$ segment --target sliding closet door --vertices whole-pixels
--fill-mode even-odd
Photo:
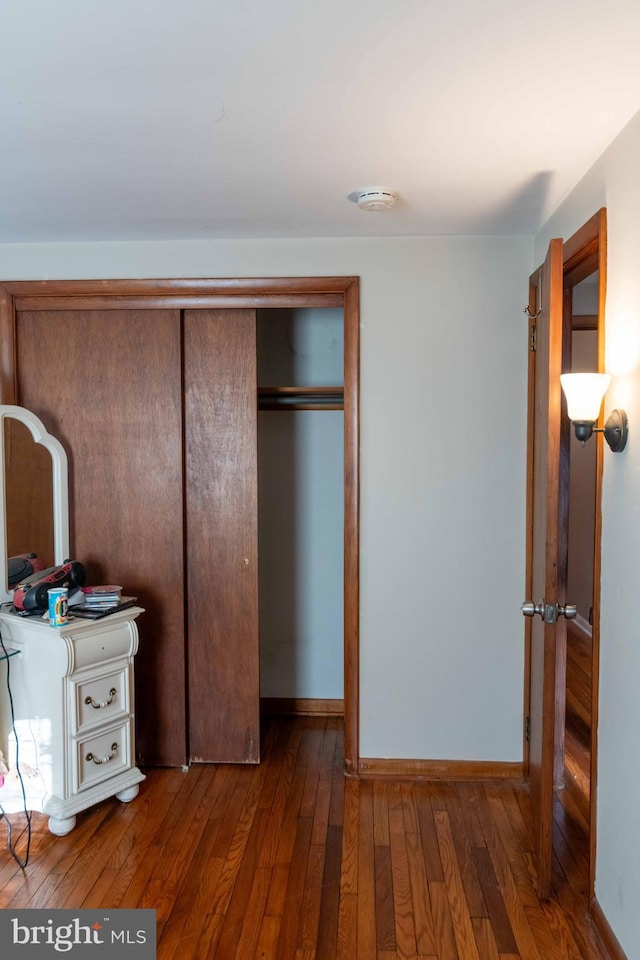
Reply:
[[[136,663],[136,726],[139,761],[147,764],[180,765],[186,761],[185,716],[182,435],[180,314],[178,310],[29,310],[17,314],[18,402],[40,417],[50,432],[62,441],[70,460],[71,554],[86,565],[90,583],[121,583],[125,594],[135,594],[146,611],[139,619],[140,647]]]
[[[190,759],[198,761],[257,763],[260,756],[259,723],[259,661],[257,585],[257,395],[255,310],[185,310],[184,319],[186,542],[188,597],[188,686]]]

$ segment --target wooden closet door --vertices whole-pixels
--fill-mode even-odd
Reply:
[[[257,763],[260,756],[259,717],[259,665],[257,579],[257,391],[255,310],[186,310],[184,320],[186,543],[188,598],[188,659],[189,757],[195,761]]]
[[[119,583],[126,593],[135,595],[146,611],[139,619],[140,646],[136,664],[136,730],[139,762],[148,764],[182,765],[186,758],[184,626],[181,336],[179,310],[42,310],[17,313],[18,403],[33,411],[67,450],[70,472],[70,541],[73,558],[85,563],[90,583]]]

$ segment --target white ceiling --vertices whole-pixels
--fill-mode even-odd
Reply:
[[[640,0],[323,0],[0,0],[0,241],[471,234],[533,233],[640,106]],[[402,201],[390,212],[365,213],[347,198],[357,189],[381,185],[397,191]]]

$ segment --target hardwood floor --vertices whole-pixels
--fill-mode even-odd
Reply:
[[[565,726],[565,764],[564,791],[568,808],[573,811],[581,826],[588,832],[590,793],[591,723],[591,640],[571,624],[567,632],[567,684]]]
[[[576,865],[562,848],[555,865],[556,898],[542,904],[535,893],[527,788],[514,783],[450,783],[359,781],[343,778],[343,729],[338,718],[271,719],[265,723],[261,766],[195,765],[186,773],[173,769],[151,769],[137,799],[127,806],[113,799],[78,817],[77,829],[62,839],[48,834],[45,816],[34,815],[31,860],[23,873],[5,850],[0,851],[0,907],[148,907],[157,910],[159,960],[401,960],[601,960],[605,957],[583,912],[584,905],[571,880]]]
[[[567,688],[565,722],[565,759],[563,788],[556,791],[554,799],[554,824],[553,843],[557,874],[553,881],[558,901],[572,909],[586,909],[589,878],[589,823],[591,724],[591,641],[570,623],[567,633]]]

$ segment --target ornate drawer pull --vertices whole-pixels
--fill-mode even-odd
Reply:
[[[91,696],[87,696],[84,701],[86,705],[91,705],[95,709],[99,709],[104,708],[110,705],[113,701],[117,693],[116,688],[112,687],[109,692],[109,699],[105,701],[98,702],[94,701]]]
[[[86,761],[89,762],[93,761],[94,764],[99,765],[106,763],[113,759],[117,753],[118,749],[118,743],[114,742],[111,746],[111,753],[104,757],[100,758],[95,756],[93,753],[89,752],[86,756]]]

